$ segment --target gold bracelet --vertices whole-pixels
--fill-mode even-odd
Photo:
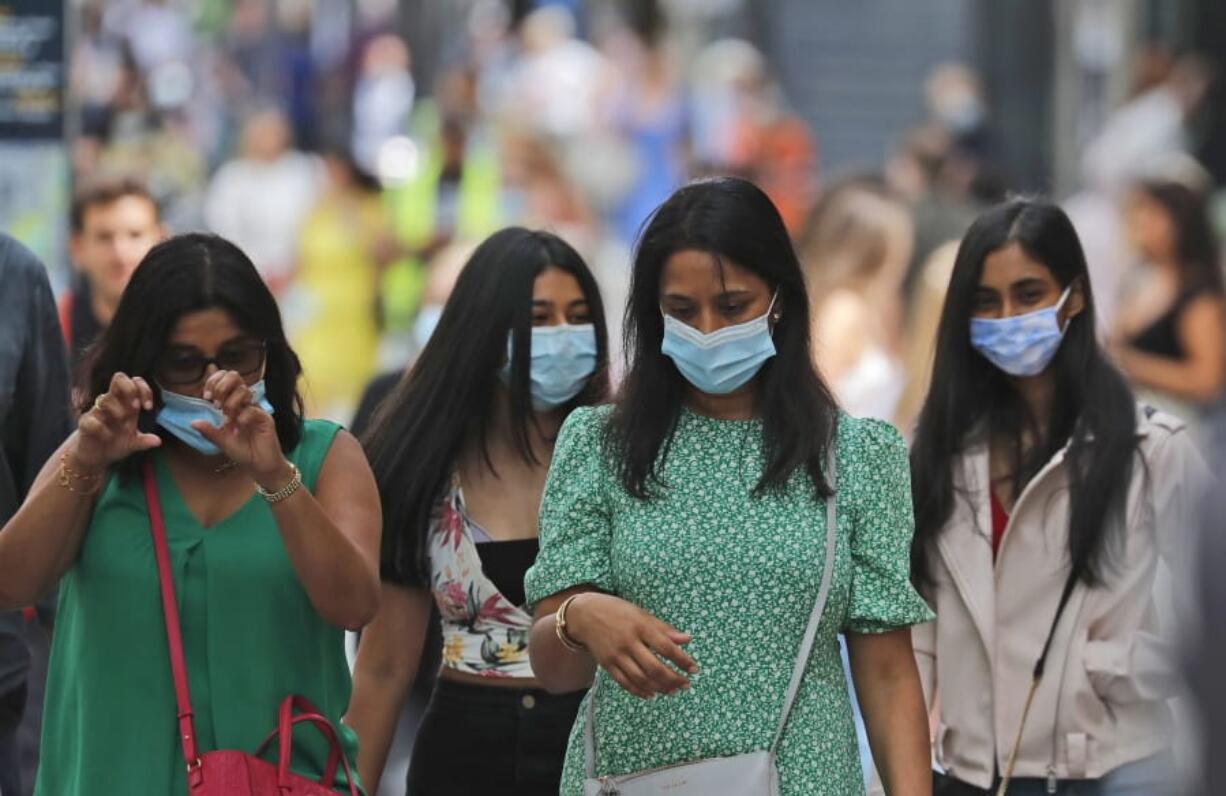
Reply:
[[[578,653],[587,651],[585,647],[570,636],[567,626],[566,612],[572,603],[580,594],[575,594],[566,599],[561,605],[555,614],[555,634],[564,647],[570,651]]]
[[[256,486],[257,491],[268,503],[273,504],[281,502],[292,496],[303,485],[299,468],[294,463],[289,462],[292,472],[292,476],[289,482],[282,488],[273,492],[266,490],[257,483]]]
[[[59,456],[58,484],[71,492],[84,495],[92,495],[97,493],[103,484],[103,473],[82,473],[74,470],[67,464],[67,450]],[[78,489],[73,486],[74,482],[85,482],[85,488]]]

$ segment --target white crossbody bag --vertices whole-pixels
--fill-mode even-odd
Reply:
[[[821,583],[790,679],[777,729],[769,749],[725,757],[710,758],[616,776],[595,777],[595,689],[588,699],[584,732],[585,796],[779,796],[779,780],[776,762],[777,750],[804,675],[830,589],[833,575],[836,541],[836,498],[833,494],[827,501],[827,525],[825,560]],[[835,486],[835,467],[833,454],[828,470],[831,489]]]

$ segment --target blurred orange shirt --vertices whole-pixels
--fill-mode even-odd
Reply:
[[[798,234],[816,198],[817,146],[805,122],[797,116],[789,115],[764,123],[746,119],[741,122],[734,138],[734,164],[761,187],[776,205],[790,234],[794,237]]]

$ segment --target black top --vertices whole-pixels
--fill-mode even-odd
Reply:
[[[80,365],[87,350],[102,334],[104,327],[93,313],[91,286],[85,278],[79,278],[69,299],[71,306],[69,317],[69,332],[71,339],[69,343],[72,366],[74,373]]]
[[[1187,355],[1179,336],[1179,326],[1185,311],[1192,301],[1214,290],[1208,286],[1200,286],[1186,289],[1180,293],[1167,311],[1131,339],[1131,346],[1140,351],[1158,356],[1179,360],[1185,359]]]
[[[482,571],[489,580],[508,601],[517,606],[523,606],[526,602],[524,583],[524,577],[528,569],[534,562],[539,549],[539,539],[528,539],[508,541],[485,541],[475,545],[482,564]]]
[[[403,375],[403,371],[396,371],[379,375],[369,382],[363,392],[357,409],[350,425],[351,432],[356,436],[361,437],[369,428],[375,412],[383,401],[391,394]]]

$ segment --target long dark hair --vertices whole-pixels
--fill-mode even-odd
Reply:
[[[783,486],[797,468],[805,468],[819,496],[831,493],[822,469],[837,423],[837,403],[814,367],[811,351],[808,299],[800,265],[780,215],[766,194],[747,180],[724,177],[695,182],[676,191],[650,218],[637,245],[624,332],[630,367],[607,428],[606,441],[620,466],[620,477],[626,491],[640,499],[651,498],[660,484],[655,470],[662,451],[666,452],[676,427],[686,386],[684,378],[661,349],[664,328],[660,302],[661,275],[669,258],[680,251],[695,250],[712,254],[718,263],[730,262],[752,271],[779,292],[775,306],[781,313],[772,335],[778,354],[766,362],[757,377],[756,407],[762,418],[766,466],[756,488],[760,491]]]
[[[1209,288],[1220,294],[1224,292],[1218,239],[1211,222],[1205,199],[1200,193],[1180,183],[1169,181],[1151,180],[1140,183],[1137,187],[1140,192],[1160,206],[1168,215],[1174,229],[1176,257],[1180,271],[1180,280],[1183,290]]]
[[[386,523],[382,543],[382,573],[395,582],[414,582],[425,576],[427,528],[432,513],[465,444],[473,441],[485,448],[494,408],[498,371],[504,361],[509,332],[514,343],[508,392],[513,444],[526,462],[538,463],[531,444],[531,427],[536,421],[530,394],[530,355],[534,280],[550,266],[575,276],[587,301],[597,340],[597,368],[584,390],[561,409],[565,411],[605,400],[609,390],[606,322],[597,283],[581,257],[570,245],[551,233],[514,227],[497,232],[479,246],[463,268],[434,332],[417,361],[377,411],[363,442],[378,484]]]
[[[115,372],[143,378],[156,387],[156,369],[177,321],[184,315],[201,310],[224,309],[244,333],[264,341],[267,350],[264,379],[267,399],[274,408],[273,418],[282,451],[292,451],[301,439],[304,408],[297,386],[301,371],[300,361],[287,342],[276,301],[249,258],[235,244],[215,235],[194,233],[172,237],[153,247],[139,264],[124,292],[109,326],[87,356],[78,409],[83,412],[91,408],[96,397],[105,393]],[[153,422],[162,402],[156,388],[154,411],[141,413],[141,429],[166,436]]]
[[[1067,442],[1070,479],[1069,552],[1076,576],[1089,586],[1098,583],[1102,575],[1109,531],[1114,520],[1122,517],[1136,449],[1136,403],[1127,383],[1103,355],[1095,336],[1095,309],[1084,252],[1071,222],[1059,207],[1046,202],[1018,198],[985,211],[969,228],[959,247],[940,322],[930,390],[922,410],[911,455],[912,491],[916,523],[912,555],[913,580],[922,588],[930,588],[937,539],[954,509],[956,460],[971,443],[994,435],[1009,438],[1014,458],[1013,480],[1016,494]],[[1057,381],[1051,416],[1043,423],[1029,416],[1026,405],[1008,377],[972,348],[969,334],[974,298],[987,256],[1015,243],[1031,258],[1045,265],[1063,288],[1078,283],[1085,308],[1068,322],[1066,335],[1051,365]],[[1021,435],[1045,425],[1046,433],[1024,454]]]

